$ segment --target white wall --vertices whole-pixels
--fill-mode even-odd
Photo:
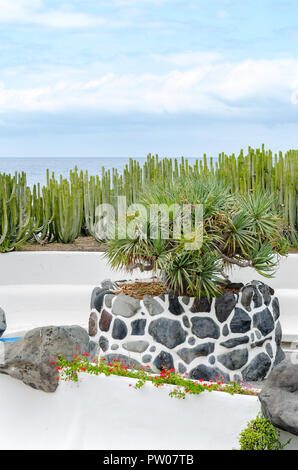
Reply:
[[[90,298],[92,290],[102,279],[109,278],[117,281],[128,277],[125,272],[111,271],[104,259],[103,253],[71,252],[15,252],[0,255],[0,306],[6,311],[8,327],[6,334],[13,334],[37,326],[65,324],[78,324],[85,327],[88,322]],[[245,283],[253,279],[259,279],[273,287],[280,300],[281,310],[281,322],[285,341],[298,339],[298,288],[297,284],[298,262],[298,254],[292,254],[282,259],[276,276],[272,279],[266,279],[250,268],[234,269],[231,276],[231,280]],[[147,277],[148,273],[143,274],[139,272],[134,273],[134,277]]]
[[[238,435],[248,421],[256,416],[260,407],[257,397],[238,395],[232,396],[222,392],[204,392],[197,396],[190,396],[183,400],[168,397],[170,386],[157,389],[148,382],[140,391],[128,386],[135,383],[132,379],[113,376],[92,376],[81,374],[79,383],[62,382],[55,393],[50,394],[35,390],[8,376],[0,375],[0,403],[6,403],[1,409],[0,440],[0,449],[128,449],[232,449],[238,447]]]

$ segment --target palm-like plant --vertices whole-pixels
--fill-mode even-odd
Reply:
[[[144,188],[139,200],[147,209],[148,214],[143,234],[138,233],[135,237],[123,239],[115,239],[108,242],[106,256],[112,267],[132,269],[139,267],[143,269],[153,269],[160,274],[167,286],[178,295],[186,294],[200,297],[204,296],[209,297],[218,295],[222,290],[222,284],[226,282],[228,268],[235,265],[254,268],[263,275],[269,277],[273,275],[278,263],[277,254],[286,254],[287,246],[284,241],[281,219],[272,209],[272,201],[266,193],[261,193],[241,196],[231,192],[214,178],[203,179],[197,176],[184,176],[166,185],[158,184]],[[188,235],[182,225],[181,238],[175,238],[175,224],[179,216],[172,208],[174,204],[182,205],[187,204],[193,208],[199,204],[203,205],[204,215],[201,231],[202,238],[200,246],[192,250],[186,249],[186,236]],[[167,220],[153,221],[149,216],[150,208],[153,204],[163,205],[169,208]],[[192,230],[195,228],[194,212],[192,214]],[[149,236],[154,227],[155,239]],[[162,237],[168,228],[168,238]],[[151,225],[159,223],[158,228]],[[163,222],[169,227],[162,227]]]

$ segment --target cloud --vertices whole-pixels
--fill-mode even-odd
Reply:
[[[248,60],[237,62],[229,62],[211,53],[209,62],[201,60],[205,55],[188,53],[165,56],[164,61],[171,69],[164,73],[116,73],[112,70],[103,72],[100,64],[93,64],[82,69],[68,68],[41,68],[33,74],[26,72],[24,68],[16,70],[14,80],[11,69],[8,75],[2,70],[2,84],[0,84],[0,106],[1,114],[12,112],[78,112],[82,110],[107,113],[147,113],[160,114],[195,113],[218,118],[247,118],[267,114],[270,118],[274,115],[278,118],[278,107],[290,109],[294,101],[293,97],[298,87],[298,59],[260,60]],[[18,86],[9,84],[16,82],[16,76],[20,77]],[[158,60],[162,62],[162,56],[158,56]]]
[[[79,12],[67,11],[60,9],[53,9],[46,8],[42,0],[0,0],[0,22],[5,23],[9,23],[32,24],[55,28],[81,28],[101,26],[105,22],[103,18]]]

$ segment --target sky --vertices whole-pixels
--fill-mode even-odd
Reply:
[[[203,153],[216,156],[221,152],[238,153],[241,148],[266,146],[274,151],[298,148],[298,0],[0,0],[0,157],[143,157],[150,153],[168,157],[201,157]]]

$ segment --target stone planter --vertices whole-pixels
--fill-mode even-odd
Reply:
[[[109,280],[104,280],[101,285],[93,290],[91,301],[91,311],[88,328],[91,339],[99,344],[100,354],[110,362],[115,358],[122,359],[131,367],[148,366],[155,372],[160,371],[163,367],[174,368],[182,374],[188,373],[190,378],[210,380],[223,375],[225,381],[236,380],[255,381],[264,379],[273,367],[285,357],[280,345],[282,333],[279,318],[279,303],[273,289],[259,281],[252,281],[241,288],[238,294],[227,292],[212,301],[190,297],[178,297],[170,293],[156,297],[144,296],[144,300],[138,300],[123,294],[115,295],[114,291],[120,289]]]

